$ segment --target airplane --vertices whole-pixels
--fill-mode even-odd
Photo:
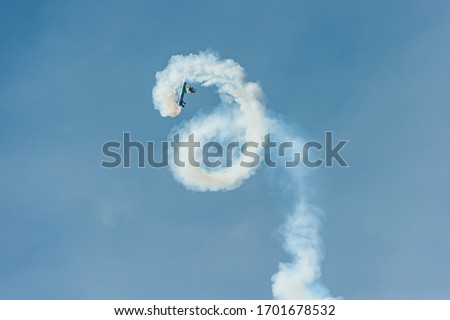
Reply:
[[[186,105],[186,102],[183,100],[185,93],[195,93],[196,91],[196,89],[187,84],[186,80],[185,82],[184,80],[179,93],[177,101],[178,106],[183,107],[183,109]]]

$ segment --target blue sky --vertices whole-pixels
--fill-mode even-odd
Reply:
[[[165,67],[170,56],[211,49],[245,67],[249,81],[259,81],[265,93],[268,108],[294,127],[303,138],[323,140],[325,131],[334,131],[336,138],[350,140],[343,153],[351,168],[318,168],[311,183],[325,216],[322,232],[326,251],[322,278],[333,295],[351,299],[383,299],[450,298],[449,208],[449,126],[450,77],[449,4],[444,1],[379,1],[375,3],[315,1],[229,1],[215,4],[205,1],[175,1],[162,3],[139,1],[24,2],[0,1],[0,299],[271,299],[270,279],[280,261],[288,261],[276,229],[285,219],[282,187],[271,184],[270,173],[263,170],[232,192],[198,193],[187,191],[165,170],[131,168],[107,170],[100,167],[102,142],[121,138],[123,131],[130,131],[134,139],[163,141],[172,127],[191,118],[198,110],[206,112],[219,101],[211,89],[198,92],[192,105],[176,119],[161,118],[152,105],[151,92],[155,73]]]

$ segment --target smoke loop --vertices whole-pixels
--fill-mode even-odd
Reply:
[[[189,134],[195,133],[195,137],[201,141],[213,138],[222,139],[225,132],[241,140],[262,142],[266,133],[271,129],[277,129],[279,135],[288,135],[281,128],[286,124],[280,125],[266,114],[262,100],[263,92],[258,84],[245,81],[245,70],[231,59],[221,60],[216,54],[200,52],[199,54],[181,55],[172,56],[166,68],[156,74],[157,81],[153,91],[153,104],[163,117],[176,117],[182,109],[176,103],[176,89],[185,80],[192,83],[199,83],[202,87],[216,86],[223,106],[210,114],[195,117],[178,129],[181,139],[186,141]],[[290,214],[283,229],[284,247],[291,256],[293,261],[289,263],[280,263],[278,272],[272,278],[273,283],[272,288],[274,297],[281,299],[325,299],[330,297],[328,291],[320,282],[322,254],[321,240],[318,234],[320,222],[318,216],[319,209],[308,203],[304,192],[296,195],[298,199],[292,214]],[[186,188],[198,191],[214,191],[235,189],[255,172],[256,168],[239,166],[221,167],[213,171],[187,164],[184,168],[172,165],[170,168],[176,180],[183,184]],[[291,173],[291,183],[295,184],[302,191],[301,180],[297,173]],[[188,152],[180,152],[180,159],[188,164]],[[238,106],[238,113],[231,107],[233,104]]]

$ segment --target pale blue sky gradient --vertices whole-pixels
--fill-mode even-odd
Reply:
[[[271,185],[270,172],[262,171],[233,192],[192,193],[176,183],[167,169],[102,169],[101,143],[120,138],[128,130],[134,139],[162,141],[174,125],[192,117],[199,109],[205,112],[219,101],[212,90],[199,91],[178,119],[162,119],[152,105],[151,94],[155,73],[165,67],[170,56],[212,49],[225,58],[232,58],[246,69],[249,81],[259,81],[265,92],[268,108],[285,119],[306,139],[323,140],[324,131],[334,131],[336,138],[350,140],[343,153],[351,168],[319,168],[311,184],[326,215],[322,232],[326,251],[322,278],[333,295],[351,299],[402,299],[417,298],[450,299],[450,241],[449,164],[450,6],[447,1],[378,1],[372,4],[356,1],[221,1],[153,1],[0,1],[0,299],[271,299],[270,278],[280,261],[287,261],[276,229],[284,220],[283,190]]]

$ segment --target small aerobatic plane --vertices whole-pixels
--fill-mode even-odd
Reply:
[[[186,106],[186,102],[183,100],[185,93],[195,93],[196,91],[197,90],[186,83],[188,82],[184,81],[181,87],[181,89],[178,96],[177,103],[179,106],[184,108]]]

